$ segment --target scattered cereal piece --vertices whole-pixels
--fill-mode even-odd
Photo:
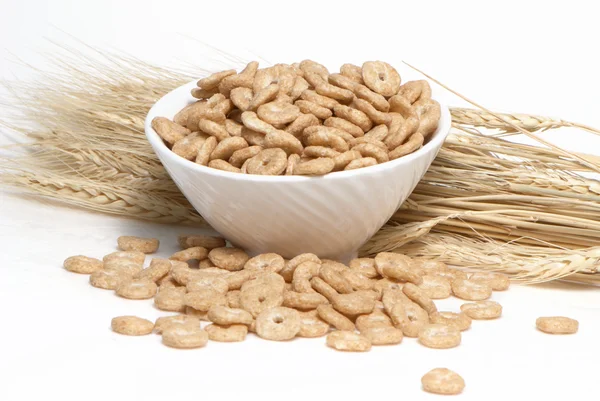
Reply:
[[[453,395],[460,394],[463,390],[465,386],[465,383],[462,377],[456,373],[446,368],[435,368],[424,375],[421,380],[422,385],[424,390],[431,393],[446,395]]]
[[[65,260],[63,265],[66,270],[77,273],[84,274],[91,274],[103,268],[103,262],[98,259],[92,258],[85,256],[79,255],[70,257]]]
[[[146,335],[151,333],[154,329],[154,325],[151,321],[134,316],[122,316],[113,318],[111,322],[111,326],[112,330],[120,334],[135,336]]]
[[[365,352],[371,350],[371,343],[369,339],[363,336],[350,331],[345,331],[334,331],[327,335],[327,345],[330,347],[340,351],[359,352]]]
[[[579,325],[578,321],[567,317],[541,317],[536,320],[536,325],[537,329],[545,333],[552,334],[572,334],[577,333]]]
[[[159,240],[154,238],[145,238],[133,236],[122,236],[117,239],[119,249],[123,251],[134,251],[143,252],[144,254],[153,253],[157,251],[159,247]]]

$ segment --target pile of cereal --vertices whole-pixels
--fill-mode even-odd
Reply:
[[[322,65],[309,59],[292,65],[282,64],[260,69],[257,62],[250,62],[239,74],[234,70],[218,72],[199,80],[191,95],[199,99],[176,114],[172,121],[164,117],[155,117],[152,122],[153,128],[175,154],[202,165],[231,172],[264,175],[322,175],[332,172],[366,167],[396,159],[418,150],[437,128],[441,113],[440,105],[432,99],[430,85],[424,80],[401,83],[400,75],[390,64],[380,61],[367,61],[360,67],[345,63],[338,73],[331,73]]]
[[[64,267],[69,271],[90,275],[90,284],[95,287],[115,291],[117,295],[130,299],[153,299],[157,309],[175,313],[161,317],[154,322],[135,316],[120,316],[112,319],[112,330],[127,335],[161,334],[164,345],[176,348],[203,348],[209,341],[230,342],[244,341],[249,331],[266,340],[285,341],[298,337],[326,337],[326,344],[335,350],[362,352],[370,350],[372,346],[401,344],[404,337],[416,338],[423,346],[436,349],[457,347],[461,342],[461,332],[470,328],[472,319],[485,320],[498,318],[502,312],[502,305],[489,299],[493,292],[508,290],[510,282],[506,276],[488,272],[467,273],[438,261],[412,258],[397,253],[381,252],[373,258],[356,258],[347,265],[306,252],[288,260],[273,252],[250,257],[243,249],[227,247],[224,238],[208,236],[184,235],[179,237],[180,250],[167,259],[155,258],[144,268],[145,254],[156,252],[159,246],[158,239],[125,236],[118,239],[119,251],[107,255],[101,260],[83,256],[74,256],[65,260]],[[437,368],[426,374],[422,380],[425,391],[452,394],[462,391],[465,382],[459,375],[447,369]],[[540,331],[556,334],[575,333],[579,327],[577,321],[563,317],[538,318],[537,326]],[[452,296],[468,301],[457,312],[439,311],[434,301]],[[210,323],[202,328],[201,320]]]

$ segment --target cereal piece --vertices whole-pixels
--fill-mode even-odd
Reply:
[[[264,146],[266,148],[278,148],[284,151],[288,155],[295,154],[302,155],[303,148],[302,143],[296,137],[289,133],[285,131],[279,130],[280,131],[272,132],[268,133],[265,137]]]
[[[210,135],[216,137],[218,141],[222,141],[230,137],[229,134],[223,125],[208,119],[200,119],[198,122],[198,129],[203,132]]]
[[[305,253],[296,256],[286,263],[283,269],[279,273],[284,279],[288,283],[292,282],[293,274],[296,268],[302,263],[307,261],[311,261],[321,265],[321,260],[315,255],[311,253]]]
[[[389,312],[390,317],[397,328],[401,329],[404,335],[405,336],[414,338],[418,336],[422,328],[429,323],[429,317],[426,311],[414,303],[406,303],[400,302],[395,304]]]
[[[236,70],[230,69],[232,70],[227,70],[214,73],[207,77],[199,80],[196,85],[201,88],[206,90],[210,90],[218,88],[219,84],[225,77],[236,74]]]
[[[285,128],[285,131],[295,136],[296,137],[300,137],[303,133],[305,129],[311,126],[319,125],[319,119],[315,115],[311,114],[301,114],[297,119]]]
[[[346,63],[347,64],[343,64],[340,68],[340,73],[345,76],[358,83],[362,83],[364,82],[362,76],[362,68],[352,64]]]
[[[131,236],[122,236],[117,239],[118,246],[120,250],[125,251],[135,251],[142,252],[146,254],[153,253],[157,251],[159,246],[159,240],[154,238],[146,238]]]
[[[320,119],[326,119],[332,116],[332,112],[328,109],[313,102],[304,100],[296,100],[294,103],[299,109],[302,113],[308,114],[312,114]]]
[[[242,309],[243,309],[249,312],[255,317],[259,315],[262,312],[269,309],[281,306],[283,302],[283,291],[275,291],[270,285],[258,285],[247,288],[243,288],[240,293],[240,301]]]
[[[113,331],[117,333],[126,335],[135,336],[146,335],[152,333],[154,327],[154,323],[146,319],[141,318],[134,316],[120,316],[112,319],[111,323],[111,327]]]
[[[383,288],[383,293],[381,298],[384,308],[386,312],[391,313],[394,306],[398,303],[413,303],[404,293],[401,288],[395,288],[391,287]]]
[[[143,270],[143,265],[131,259],[122,258],[124,259],[116,259],[105,262],[103,266],[105,271],[118,271],[123,273],[131,277],[137,274]]]
[[[186,306],[184,300],[185,292],[185,288],[183,292],[179,289],[184,287],[175,287],[171,288],[165,288],[158,292],[154,298],[154,303],[158,309],[166,311],[180,312],[184,312]]]
[[[465,279],[465,281],[468,277],[466,273],[458,269],[447,268],[446,270],[439,270],[431,272],[429,273],[431,274],[448,279],[451,282],[456,279]]]
[[[438,102],[432,99],[428,99],[428,101],[418,112],[420,116],[420,122],[419,127],[417,132],[423,135],[424,138],[426,138],[430,135],[437,130],[441,116],[441,108]]]
[[[224,160],[216,159],[217,160],[212,160],[208,163],[208,167],[209,167],[220,170],[235,173],[242,173],[241,169],[238,168],[233,166]]]
[[[292,100],[295,100],[299,98],[305,90],[306,91],[310,87],[309,83],[301,76],[297,76],[295,80],[294,84],[290,92],[290,96]]]
[[[249,104],[247,108],[248,111],[255,111],[262,105],[272,101],[276,98],[280,90],[280,86],[275,83],[273,83],[259,90],[252,99]]]
[[[350,319],[338,312],[329,305],[321,305],[317,307],[318,317],[324,321],[338,330],[355,331],[355,326]]]
[[[284,307],[274,307],[263,311],[256,317],[256,332],[259,337],[269,340],[276,341],[285,341],[294,338],[301,328],[301,321],[299,313],[296,310]]]
[[[300,110],[297,106],[279,101],[275,101],[266,103],[257,108],[257,116],[264,121],[271,124],[288,124],[294,121],[300,114]]]
[[[253,320],[253,316],[248,312],[242,309],[216,305],[211,307],[208,311],[208,319],[212,322],[224,326],[241,324],[244,325],[250,325]]]
[[[69,271],[82,274],[90,274],[100,270],[103,268],[103,262],[98,259],[80,255],[72,256],[66,259],[63,264],[64,268]]]
[[[300,95],[301,99],[312,102],[318,105],[329,109],[333,109],[339,103],[335,100],[329,97],[324,96],[319,94],[312,90],[306,90]]]
[[[452,348],[458,346],[461,341],[461,333],[457,328],[440,324],[428,324],[421,329],[418,336],[419,342],[426,347],[440,349]]]
[[[173,122],[181,126],[186,126],[189,115],[195,108],[200,107],[206,107],[202,105],[206,102],[204,101],[198,101],[189,104],[179,111],[173,118]]]
[[[253,84],[254,78],[257,72],[259,63],[255,61],[252,61],[238,74],[228,76],[222,79],[218,86],[219,92],[226,96],[229,95],[231,90],[235,88],[240,87],[252,88]]]
[[[326,80],[329,74],[329,72],[325,66],[314,61],[306,59],[302,61],[299,65],[300,70],[302,70],[305,74],[312,72],[322,78],[320,79]]]
[[[360,152],[363,157],[371,157],[375,159],[379,163],[383,163],[389,161],[389,157],[387,152],[380,147],[370,143],[362,143],[353,147],[352,150],[356,150],[356,151]]]
[[[116,270],[98,270],[91,273],[90,278],[90,284],[97,288],[112,290],[116,289],[120,284],[122,282],[130,279],[130,275],[122,271]]]
[[[406,283],[403,287],[403,291],[405,295],[424,309],[430,315],[433,313],[437,312],[437,308],[434,303],[425,293],[425,292],[415,285],[411,283]]]
[[[337,100],[342,103],[348,103],[352,102],[355,97],[353,92],[347,89],[341,88],[323,81],[319,83],[315,86],[315,91],[320,95],[333,99]]]
[[[329,75],[328,79],[329,83],[330,83],[340,88],[350,91],[354,91],[355,87],[359,84],[353,80],[346,76],[342,74],[335,73]]]
[[[298,175],[323,175],[328,173],[332,171],[335,165],[334,161],[330,158],[319,158],[299,163],[296,167],[294,173]]]
[[[351,284],[339,273],[333,268],[329,266],[322,265],[319,271],[319,276],[328,284],[333,288],[334,288],[336,292],[344,294],[348,294],[353,292],[353,288]]]
[[[242,129],[243,125],[234,120],[230,118],[229,118],[227,119],[226,119],[224,124],[225,128],[229,134],[231,136],[236,137],[240,137],[242,132]],[[240,112],[240,109],[235,111]],[[231,116],[231,112],[230,115],[228,116]]]
[[[245,127],[249,128],[251,130],[265,135],[270,132],[276,131],[276,128],[272,125],[260,119],[256,113],[251,111],[247,111],[242,113],[242,121]],[[242,136],[245,134],[242,130]]]
[[[241,291],[237,290],[233,290],[232,292],[231,290],[227,293],[226,297],[227,301],[227,305],[229,308],[240,309],[241,309],[241,305],[240,296]]]
[[[455,296],[461,299],[473,301],[478,301],[487,299],[491,297],[492,293],[492,288],[486,283],[479,281],[473,281],[465,279],[456,279],[452,281],[451,285],[453,293]]]
[[[426,275],[422,277],[422,282],[419,287],[429,298],[434,299],[445,299],[449,297],[452,293],[450,281],[442,277],[433,275]]]
[[[234,271],[241,270],[246,262],[248,261],[249,257],[242,249],[236,248],[232,248],[222,247],[213,249],[208,253],[208,257],[213,264],[218,267],[230,271]]]
[[[186,315],[197,318],[201,321],[209,321],[207,316],[207,312],[205,311],[200,311],[193,308],[189,306],[186,306],[185,313]]]
[[[357,352],[365,352],[371,350],[371,343],[369,339],[363,336],[350,331],[335,331],[328,334],[326,343],[330,347],[340,351]]]
[[[328,127],[337,128],[344,131],[350,133],[354,137],[360,137],[364,135],[363,130],[358,126],[344,119],[337,117],[330,117],[324,121],[324,125]]]
[[[383,293],[384,293],[386,289],[398,290],[402,290],[404,284],[400,282],[394,280],[390,280],[385,278],[376,281],[373,287],[373,291],[374,291],[379,294],[379,298],[382,299]]]
[[[195,131],[200,131],[200,121],[210,121],[216,124],[220,124],[225,122],[226,118],[225,114],[217,111],[211,108],[205,108],[203,109],[194,109],[189,113],[188,120],[186,125],[190,130]],[[203,123],[205,127],[209,126],[212,127],[216,127],[209,124]]]
[[[441,324],[454,327],[459,330],[462,331],[466,330],[471,327],[471,318],[467,315],[463,313],[445,312],[436,312],[430,315],[430,319],[431,323]]]
[[[536,319],[536,325],[537,329],[545,333],[552,334],[573,334],[578,331],[579,323],[577,320],[566,317],[558,316],[553,317],[540,317]]]
[[[362,158],[360,152],[354,150],[350,150],[343,153],[338,153],[337,155],[331,156],[334,162],[334,167],[333,171],[338,171],[342,170],[351,162],[358,159]],[[305,150],[306,152],[306,147]]]
[[[503,291],[508,289],[510,285],[510,281],[508,276],[499,273],[487,272],[477,272],[472,274],[469,278],[469,280],[478,282],[479,281],[483,282],[487,284],[495,291]]]
[[[401,96],[407,99],[411,104],[422,98],[427,99],[431,98],[431,88],[429,84],[426,80],[416,80],[414,81],[410,81],[400,86],[398,93]]]
[[[331,148],[322,146],[308,146],[303,150],[302,155],[303,157],[316,158],[334,158],[340,154],[339,152]]]
[[[367,115],[375,124],[389,124],[391,121],[391,117],[386,113],[380,111],[375,108],[372,104],[365,100],[361,99],[355,99],[352,104],[355,108],[361,111]]]
[[[308,146],[320,146],[329,147],[339,152],[344,152],[349,150],[349,146],[343,138],[334,133],[335,128],[319,126],[309,127],[304,131],[304,143]]]
[[[142,280],[147,280],[151,281],[156,282],[168,274],[170,270],[172,265],[170,261],[166,259],[154,258],[151,262],[149,267],[141,271],[132,277],[135,279]]]
[[[184,262],[187,262],[191,260],[202,260],[207,258],[208,254],[208,250],[205,248],[200,246],[196,246],[179,251],[170,256],[169,259],[172,260]]]
[[[214,90],[207,90],[200,88],[195,87],[197,88],[192,88],[191,93],[191,95],[195,98],[204,100],[209,98],[213,96],[218,93]]]
[[[350,147],[352,148],[358,145],[363,144],[371,144],[376,146],[380,148],[387,153],[388,149],[384,142],[383,142],[372,137],[364,136],[363,137],[357,138],[352,139],[349,143]]]
[[[230,291],[241,288],[244,283],[254,278],[262,272],[255,270],[256,271],[248,270],[241,270],[232,273],[226,277],[227,284]]]
[[[145,255],[143,252],[133,251],[118,251],[107,255],[103,256],[103,263],[105,264],[110,263],[115,261],[119,261],[119,262],[127,260],[140,265],[144,263],[145,259]]]
[[[199,150],[202,145],[208,136],[206,134],[199,132],[193,132],[174,143],[172,150],[174,153],[188,160],[194,160],[197,156]]]
[[[324,304],[328,304],[330,302],[324,296],[317,292],[303,293],[291,291],[286,291],[283,295],[283,301],[282,306],[288,307],[300,310],[309,310],[316,309],[320,305]]]
[[[322,320],[317,316],[316,311],[309,312],[299,312],[301,323],[300,331],[297,334],[298,337],[312,338],[321,337],[325,335],[329,332],[330,327],[327,323]]]
[[[203,347],[207,344],[209,337],[207,332],[197,327],[197,328],[185,325],[172,325],[165,328],[162,333],[162,343],[170,347],[184,349],[199,348]]]
[[[207,166],[210,159],[210,156],[216,147],[218,142],[216,137],[212,136],[207,138],[204,142],[199,149],[195,162],[200,165]]]
[[[366,114],[359,110],[343,105],[338,105],[334,107],[334,112],[336,116],[346,120],[352,123],[361,128],[362,131],[365,132],[369,131],[372,127],[372,121]]]
[[[224,326],[216,324],[209,324],[203,329],[208,333],[209,339],[213,341],[224,342],[237,342],[244,341],[248,332],[248,327],[245,325],[236,324],[232,325]]]
[[[239,109],[243,111],[247,111],[253,98],[253,91],[249,88],[239,87],[231,90],[230,94],[230,98],[234,105]]]
[[[217,145],[213,151],[210,156],[210,160],[220,159],[225,160],[229,159],[235,151],[248,147],[246,140],[241,137],[231,137],[221,140]]]
[[[285,175],[292,175],[294,174],[294,170],[296,166],[300,161],[300,156],[297,154],[291,154],[288,158],[287,167],[286,165]]]
[[[229,158],[229,163],[233,166],[239,168],[242,166],[245,161],[257,155],[263,148],[259,146],[250,146],[235,151]]]
[[[314,292],[311,285],[310,280],[313,277],[318,275],[320,270],[321,264],[311,260],[307,260],[299,264],[295,269],[293,273],[293,277],[292,282],[294,290],[298,292]]]
[[[285,288],[285,282],[283,278],[278,274],[273,272],[268,271],[254,270],[247,270],[253,274],[250,279],[243,283],[241,287],[242,291],[247,288],[254,286],[267,286],[271,287],[273,291],[283,292]]]
[[[406,282],[410,282],[418,285],[422,283],[422,279],[420,275],[410,268],[410,258],[402,254],[390,252],[380,252],[375,258],[375,266],[379,274],[383,277]]]
[[[359,331],[362,335],[370,341],[372,345],[391,345],[398,344],[402,343],[403,335],[402,331],[390,325],[385,327],[370,327]]]
[[[411,135],[409,139],[406,143],[402,144],[390,151],[388,155],[390,160],[394,160],[398,158],[406,155],[412,153],[417,150],[420,149],[424,141],[423,137],[420,133],[416,133]]]
[[[349,268],[364,276],[368,278],[375,278],[379,276],[375,266],[375,260],[372,258],[358,258],[350,261]]]
[[[193,292],[189,292],[184,295],[184,302],[186,306],[189,306],[199,311],[206,312],[214,305],[226,305],[226,298],[224,294],[215,290],[211,288],[203,288]]]
[[[456,395],[461,393],[465,386],[464,379],[456,373],[446,368],[437,368],[428,372],[422,377],[421,382],[424,390],[430,393],[446,395]]]
[[[401,78],[397,71],[390,64],[380,61],[370,61],[364,63],[362,67],[362,76],[366,86],[375,92],[387,97],[395,95],[399,90],[401,83]]]
[[[448,266],[443,262],[436,260],[416,258],[412,258],[410,264],[414,269],[425,270],[427,274],[432,273],[439,271],[444,271],[448,270]]]
[[[186,249],[194,247],[202,247],[208,250],[220,247],[226,246],[225,239],[221,237],[200,235],[179,235],[178,238],[178,243],[182,249]]]
[[[148,299],[153,297],[156,295],[158,287],[154,282],[146,280],[127,280],[120,283],[116,290],[116,294],[124,298],[131,299]]]
[[[200,291],[204,289],[211,289],[217,292],[224,294],[228,293],[228,283],[226,279],[220,276],[216,276],[211,276],[200,277],[194,278],[186,284],[186,289],[190,292]]]
[[[373,140],[379,141],[383,141],[383,140],[388,134],[388,128],[385,124],[381,124],[372,128],[369,132],[365,133],[365,134],[364,138],[375,139]]]
[[[483,320],[494,319],[500,317],[502,313],[502,306],[498,303],[494,301],[479,301],[474,303],[466,303],[460,306],[461,311],[472,319],[479,320]]]
[[[366,295],[369,292],[363,291],[358,291],[348,294],[341,294],[335,297],[332,301],[332,306],[341,313],[350,316],[362,314],[367,314],[373,311],[375,304],[375,298]]]
[[[173,288],[175,287],[180,288],[179,283],[170,275],[172,274],[169,274],[158,281],[157,280],[157,284],[159,287],[159,291],[166,288]]]
[[[359,316],[356,320],[355,324],[357,329],[362,332],[370,328],[379,327],[392,327],[392,323],[390,318],[386,314],[376,310],[374,310],[371,314],[363,315]]]
[[[155,117],[151,122],[152,127],[161,138],[166,142],[171,145],[183,138],[192,132],[187,128],[175,123],[164,117]]]
[[[187,326],[193,328],[200,328],[200,320],[196,317],[189,315],[173,315],[171,316],[166,316],[157,318],[154,325],[154,332],[158,334],[162,334],[165,329],[171,326],[178,325],[182,325]]]
[[[256,256],[250,259],[245,263],[244,268],[246,270],[253,270],[268,271],[277,273],[283,269],[285,263],[283,257],[275,253],[264,253]]]
[[[286,94],[290,91],[294,84],[295,80],[295,75],[284,65],[279,64],[274,66],[258,70],[255,76],[253,84],[253,91],[257,93],[273,84],[278,84],[280,88],[277,92]]]
[[[388,113],[390,106],[388,102],[385,97],[379,94],[372,91],[364,85],[354,85],[353,91],[357,97],[364,100],[368,102],[377,110],[381,112]]]
[[[283,173],[287,166],[287,155],[284,150],[276,148],[264,149],[258,154],[247,161],[247,171],[249,174],[266,175],[279,175]]]

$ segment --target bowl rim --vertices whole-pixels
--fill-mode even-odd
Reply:
[[[410,154],[397,159],[372,166],[346,171],[339,171],[320,176],[279,175],[278,176],[243,174],[221,170],[201,165],[177,155],[170,150],[151,126],[151,122],[154,117],[160,116],[172,119],[174,115],[162,112],[166,105],[174,103],[184,103],[189,104],[190,101],[197,100],[190,95],[191,88],[196,86],[197,79],[170,91],[158,100],[149,110],[145,120],[145,135],[159,158],[167,157],[169,161],[198,172],[200,174],[206,174],[225,179],[243,180],[253,182],[264,182],[289,183],[308,182],[317,180],[332,181],[336,180],[382,173],[413,162],[426,156],[442,146],[451,129],[451,116],[448,106],[436,99],[440,103],[441,115],[439,124],[430,141],[418,150]],[[181,108],[186,107],[182,104]]]

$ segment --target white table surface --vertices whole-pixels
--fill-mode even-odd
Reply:
[[[129,301],[88,285],[88,277],[67,272],[61,267],[64,258],[78,253],[98,257],[116,250],[116,238],[127,233],[161,238],[160,257],[177,251],[176,236],[190,228],[154,224],[97,214],[15,196],[4,191],[0,193],[0,309],[0,400],[142,400],[230,398],[274,399],[442,399],[422,392],[419,378],[433,367],[448,367],[462,374],[468,386],[458,399],[471,400],[515,398],[597,400],[600,320],[600,290],[571,284],[551,284],[532,287],[516,286],[492,297],[504,305],[503,318],[487,322],[475,321],[457,349],[431,350],[408,338],[399,346],[377,347],[365,354],[338,353],[324,346],[325,338],[278,343],[261,340],[251,335],[244,343],[226,344],[211,342],[205,349],[181,351],[162,346],[159,336],[127,337],[110,332],[110,321],[113,316],[132,314],[152,319],[169,314],[155,309],[150,301]],[[271,61],[312,58],[330,65],[377,58],[396,63],[403,59],[410,61],[466,95],[491,108],[551,115],[600,127],[597,39],[600,35],[592,3],[572,1],[558,5],[538,2],[438,2],[414,4],[370,1],[359,4],[307,1],[301,3],[164,1],[1,1],[0,25],[0,76],[27,79],[30,74],[21,66],[9,61],[21,57],[39,66],[45,65],[36,52],[53,49],[42,37],[69,40],[60,29],[94,45],[117,48],[154,62],[201,61],[211,58],[210,49],[184,36],[191,36],[239,55],[244,49]],[[566,315],[580,320],[580,333],[570,336],[549,336],[535,330],[535,318],[545,315]],[[547,138],[570,149],[600,154],[600,139],[569,130],[546,134]],[[462,302],[452,299],[437,302],[441,310],[456,310]],[[318,15],[330,16],[326,24]],[[456,106],[465,104],[449,97]]]

